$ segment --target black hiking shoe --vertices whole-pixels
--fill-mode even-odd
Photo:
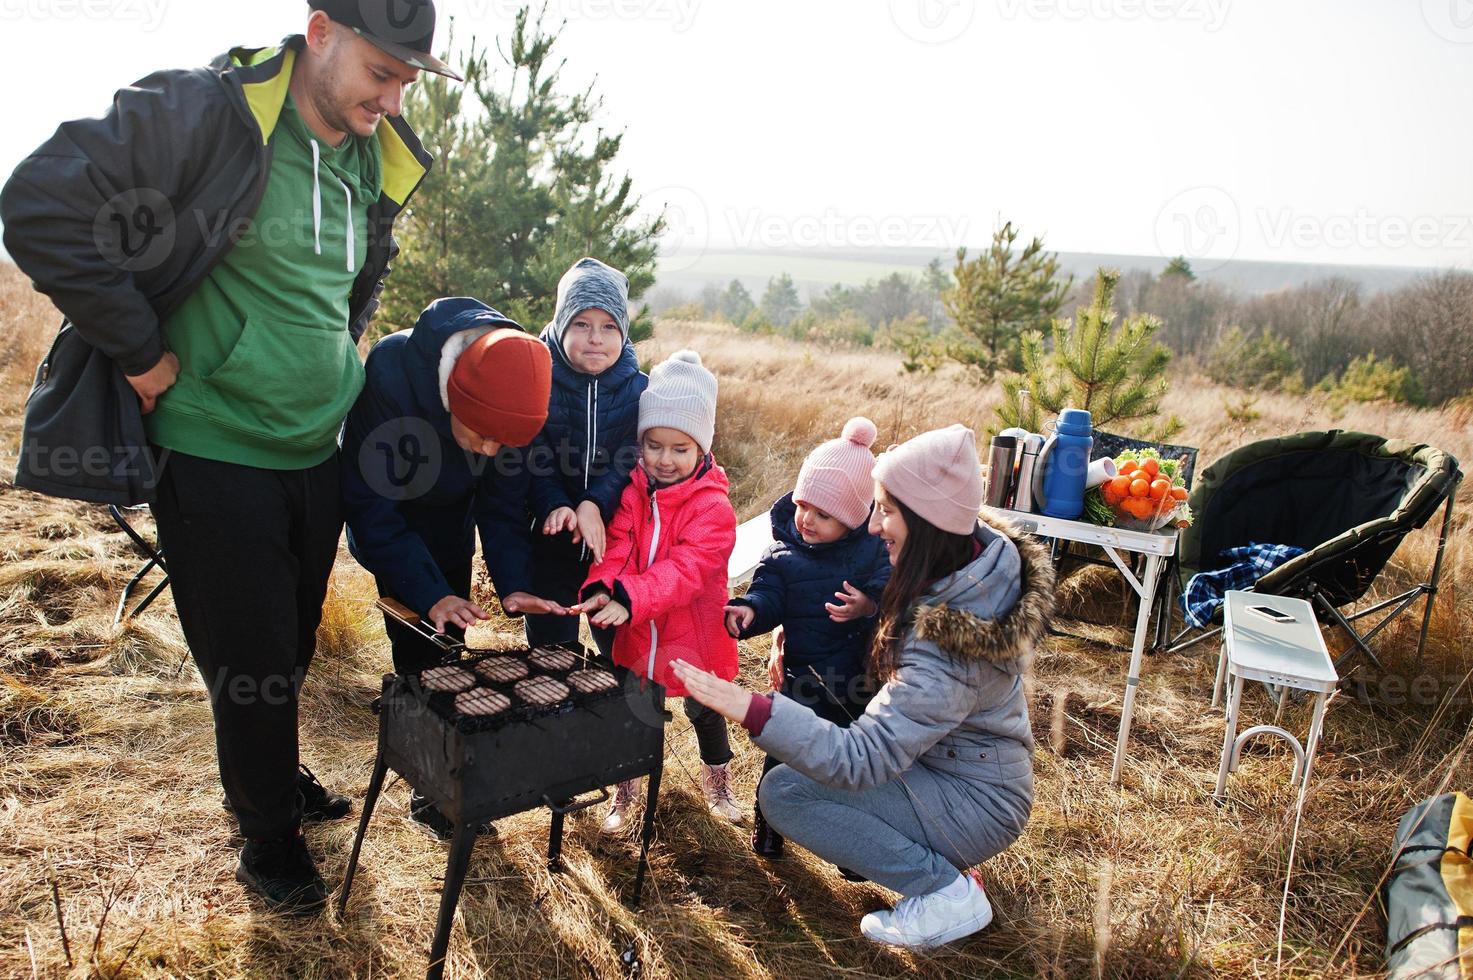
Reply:
[[[242,850],[236,876],[238,881],[261,896],[270,910],[281,915],[306,917],[319,914],[327,903],[327,888],[317,870],[299,830],[286,837],[270,840],[248,840]]]
[[[752,838],[752,846],[755,853],[760,857],[772,859],[781,858],[784,853],[784,838],[774,830],[765,819],[759,807],[755,807]]]
[[[456,826],[426,797],[416,792],[410,797],[410,818],[432,833],[436,838],[443,842],[450,842],[453,838]],[[482,823],[476,827],[476,836],[490,836],[496,833],[494,826],[490,823]]]
[[[304,822],[318,822],[336,820],[347,816],[351,811],[351,800],[343,795],[330,792],[319,781],[307,766],[299,764],[298,790],[303,799],[302,818]]]

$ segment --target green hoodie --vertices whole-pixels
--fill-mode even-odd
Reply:
[[[366,258],[369,237],[368,208],[382,193],[383,167],[378,136],[347,139],[339,148],[326,145],[309,130],[288,95],[270,137],[270,172],[262,200],[248,228],[188,299],[161,325],[165,343],[181,360],[180,379],[145,420],[150,440],[168,449],[215,460],[271,469],[300,469],[320,464],[334,452],[341,423],[363,386],[364,372],[349,330],[349,295]]]

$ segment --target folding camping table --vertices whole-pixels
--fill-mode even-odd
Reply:
[[[1027,533],[1100,547],[1108,556],[1140,599],[1126,681],[1126,687],[1111,776],[1111,782],[1119,782],[1125,757],[1150,620],[1163,567],[1175,552],[1178,534],[1174,528],[1150,532],[1099,526],[1083,521],[1058,519],[1041,514],[1007,511],[1007,518]],[[1121,556],[1121,552],[1145,555],[1144,575],[1138,578]]]

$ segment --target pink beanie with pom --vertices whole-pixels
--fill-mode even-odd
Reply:
[[[802,465],[793,494],[794,500],[803,502],[832,516],[851,529],[857,528],[867,520],[873,501],[873,469],[875,460],[870,448],[876,439],[877,427],[868,418],[856,417],[846,422],[840,438],[823,443],[808,456]]]

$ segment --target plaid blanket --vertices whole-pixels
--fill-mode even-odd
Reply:
[[[1263,576],[1276,567],[1303,553],[1304,549],[1295,546],[1251,543],[1246,546],[1224,549],[1218,557],[1231,563],[1217,570],[1195,574],[1188,582],[1179,600],[1187,622],[1194,628],[1202,628],[1212,621],[1223,603],[1226,590],[1248,590]]]

